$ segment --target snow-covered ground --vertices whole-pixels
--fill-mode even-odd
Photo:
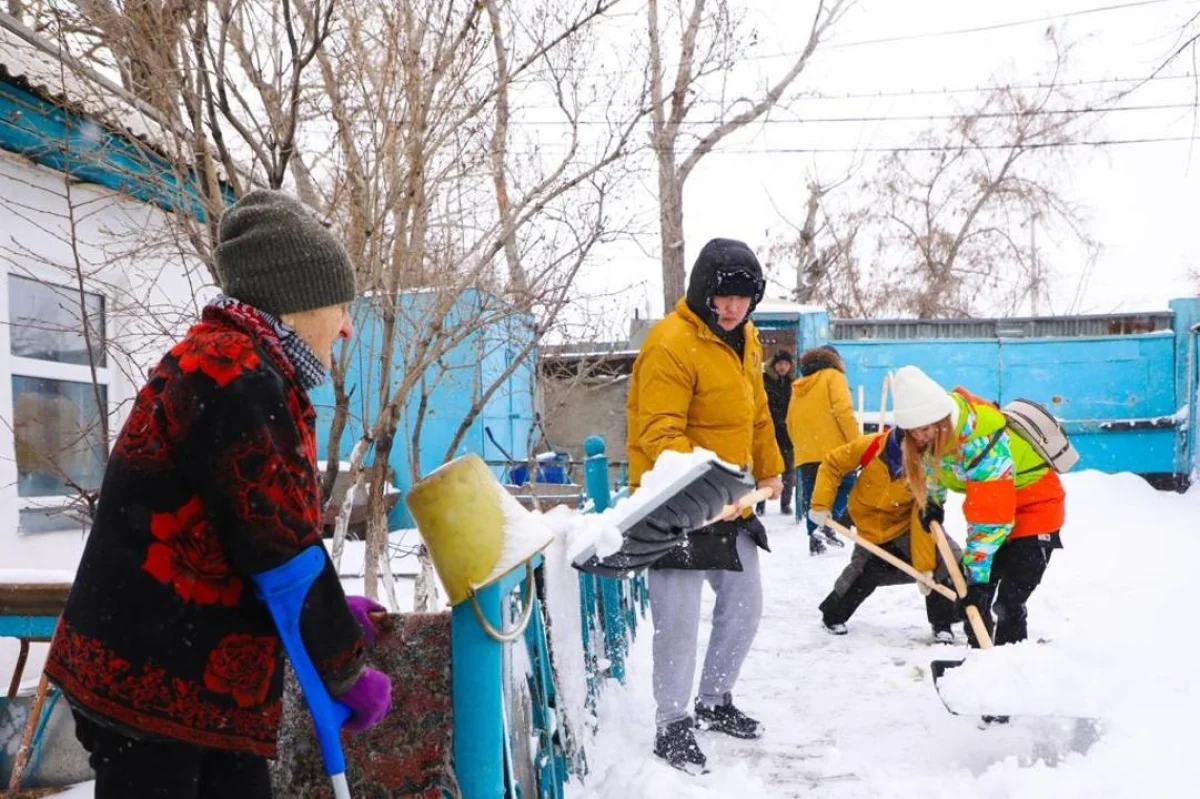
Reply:
[[[978,728],[975,718],[950,716],[937,698],[928,671],[929,660],[966,654],[965,644],[952,648],[930,645],[922,600],[915,586],[883,588],[867,600],[849,624],[850,635],[832,638],[821,629],[816,607],[849,557],[849,548],[810,558],[801,529],[772,506],[767,517],[774,553],[764,558],[766,605],[761,628],[735,695],[739,705],[768,725],[765,739],[744,743],[702,732],[698,736],[710,759],[711,774],[694,778],[668,768],[651,756],[654,707],[650,687],[650,635],[647,626],[633,648],[626,686],[609,685],[602,698],[599,734],[587,749],[592,775],[568,788],[569,799],[604,797],[778,797],[956,799],[1027,797],[1107,799],[1195,796],[1192,743],[1200,706],[1189,599],[1200,547],[1194,521],[1200,514],[1200,489],[1184,495],[1155,492],[1136,476],[1083,473],[1065,477],[1069,500],[1063,550],[1055,554],[1044,583],[1031,602],[1031,636],[1052,639],[1036,648],[1054,676],[1075,675],[1062,693],[1085,693],[1099,712],[1098,736],[1089,724],[1057,719],[1019,717],[1006,727]],[[961,516],[952,506],[947,527],[961,538]],[[88,799],[91,789],[82,785],[64,797]]]
[[[938,699],[929,674],[929,660],[966,654],[965,643],[953,649],[929,644],[923,601],[914,585],[878,589],[851,620],[847,637],[831,637],[822,630],[816,607],[849,557],[849,548],[810,558],[801,529],[771,508],[767,517],[774,552],[763,559],[766,601],[762,625],[734,696],[738,705],[768,725],[762,741],[746,743],[708,733],[697,734],[709,758],[711,774],[695,778],[670,769],[651,756],[654,707],[650,684],[650,635],[647,630],[634,645],[626,687],[610,686],[602,699],[600,732],[588,751],[592,776],[569,790],[572,799],[599,797],[889,797],[921,799],[977,797],[1194,797],[1193,741],[1200,705],[1190,600],[1196,563],[1200,562],[1200,489],[1183,496],[1154,491],[1136,476],[1082,473],[1065,477],[1069,500],[1063,550],[1055,553],[1044,582],[1030,603],[1030,636],[1052,639],[1032,655],[1047,658],[1049,673],[1071,681],[1062,691],[1086,692],[1101,713],[1097,737],[1087,723],[1050,718],[1019,717],[1006,727],[977,728],[977,718],[950,716]],[[961,538],[961,513],[954,507],[948,513],[949,533]],[[706,625],[713,597],[706,591]]]

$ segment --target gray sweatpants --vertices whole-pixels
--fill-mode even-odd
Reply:
[[[707,580],[716,594],[711,633],[700,681],[699,699],[706,704],[719,705],[725,693],[731,692],[756,634],[761,616],[763,599],[758,547],[747,534],[739,534],[736,546],[744,571],[711,570],[651,569],[648,574],[649,597],[654,629],[653,648],[653,690],[657,706],[656,723],[660,728],[689,716],[696,661],[703,585]]]

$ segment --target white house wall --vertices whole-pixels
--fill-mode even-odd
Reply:
[[[97,186],[76,184],[67,189],[61,173],[45,169],[15,155],[0,151],[0,568],[76,568],[85,538],[81,528],[61,532],[21,533],[18,513],[24,501],[18,496],[15,442],[11,425],[13,414],[12,378],[15,360],[10,345],[9,274],[72,287],[79,263],[89,289],[105,296],[108,351],[108,399],[111,431],[115,437],[146,372],[196,317],[198,307],[213,291],[203,267],[184,268],[186,246],[172,235],[172,228],[164,212]],[[73,239],[81,256],[77,262]],[[74,226],[68,219],[73,208]]]

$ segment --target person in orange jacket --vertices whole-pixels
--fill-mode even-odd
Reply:
[[[800,377],[794,381],[787,416],[787,430],[794,449],[794,462],[798,467],[800,496],[797,501],[798,512],[805,516],[809,534],[810,554],[817,555],[825,551],[825,541],[840,547],[845,544],[827,529],[823,531],[807,517],[818,470],[822,461],[830,451],[855,439],[862,432],[855,416],[844,364],[839,352],[831,344],[803,351],[799,365]],[[839,518],[844,515],[853,477],[849,476],[843,484],[833,507],[834,518]]]
[[[934,539],[921,526],[911,492],[904,478],[902,455],[903,430],[896,428],[861,436],[831,451],[820,465],[815,483],[809,519],[820,527],[829,521],[836,497],[847,476],[859,471],[848,500],[849,516],[861,538],[879,546],[945,585],[950,586],[950,578],[944,564],[939,564]],[[916,582],[911,577],[863,547],[855,546],[849,563],[838,577],[832,590],[820,605],[824,630],[835,635],[847,634],[846,623],[861,604],[878,587]],[[927,616],[936,643],[954,643],[951,625],[957,620],[954,602],[922,586],[918,586],[926,599]]]
[[[904,441],[905,475],[916,501],[921,507],[922,526],[944,522],[943,503],[948,489],[965,494],[963,509],[968,528],[961,568],[969,588],[964,604],[978,607],[990,636],[993,632],[992,606],[995,610],[994,642],[997,646],[1027,639],[1027,601],[1042,580],[1054,550],[1061,548],[1060,532],[1065,520],[1065,493],[1058,475],[1026,440],[1008,428],[1005,417],[996,405],[960,387],[948,392],[915,366],[901,367],[892,378],[895,420],[908,431]],[[969,624],[966,629],[971,646],[979,645]]]

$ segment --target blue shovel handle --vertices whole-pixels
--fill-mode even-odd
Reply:
[[[313,545],[278,567],[252,576],[259,597],[266,605],[274,621],[310,711],[327,773],[335,783],[335,789],[345,785],[345,759],[340,737],[341,726],[352,716],[352,711],[331,697],[303,644],[300,632],[300,618],[305,599],[313,583],[324,568],[326,555],[322,545]]]

